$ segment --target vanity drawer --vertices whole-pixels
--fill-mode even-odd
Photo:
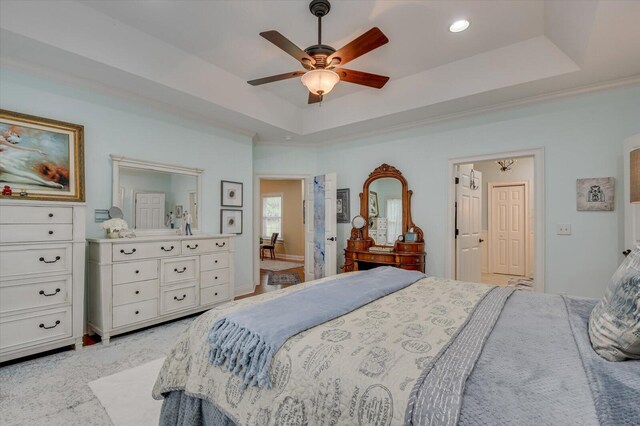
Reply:
[[[207,254],[201,256],[201,271],[207,271],[217,269],[227,268],[229,265],[229,253],[215,253],[213,254]]]
[[[224,251],[228,251],[230,243],[228,238],[214,238],[212,239],[206,239],[196,240],[188,242],[192,247],[194,243],[199,244],[197,249],[199,253],[218,252]],[[182,244],[187,243],[186,241]]]
[[[229,285],[220,285],[211,287],[200,289],[200,305],[206,305],[223,302],[230,299],[230,292]]]
[[[161,302],[161,314],[164,314],[190,308],[197,306],[197,302],[196,283],[190,283],[189,285],[178,287],[174,287],[162,289]]]
[[[173,259],[168,259],[162,260],[162,285],[178,282],[187,281],[196,281],[199,277],[199,257],[183,257],[185,258]]]
[[[113,284],[115,285],[132,282],[152,280],[158,278],[158,260],[149,260],[147,261],[131,262],[116,264],[113,265]]]
[[[11,316],[0,320],[0,351],[11,349],[17,346],[23,346],[31,344],[39,344],[58,339],[70,337],[72,334],[72,311],[70,306],[65,308],[51,309],[30,314]]]
[[[25,276],[34,275],[70,274],[72,265],[72,244],[60,244],[58,245],[50,245],[10,246],[0,247],[0,277],[5,278],[24,278]]]
[[[72,299],[72,278],[70,274],[66,276],[37,278],[25,280],[5,281],[0,282],[0,314],[11,313],[27,309],[38,308],[47,308],[57,305],[67,305],[71,303]]]
[[[365,261],[379,263],[395,263],[397,257],[393,254],[386,254],[382,252],[376,252],[374,253],[372,252],[368,254],[366,253],[356,253],[356,260],[361,261]]]
[[[200,284],[201,288],[230,283],[229,282],[229,276],[230,272],[228,268],[224,269],[221,269],[209,271],[205,271],[201,273],[201,277]]]
[[[165,241],[138,243],[114,243],[112,249],[112,258],[114,262],[160,257],[177,256],[181,254],[181,245],[179,241],[174,241],[169,240]]]
[[[72,224],[66,224],[2,224],[0,227],[0,240],[4,243],[12,243],[60,241],[73,240]]]
[[[154,280],[130,283],[114,286],[112,295],[113,301],[113,306],[118,306],[131,303],[154,299],[158,299],[159,293],[159,281],[156,279]]]
[[[154,318],[158,316],[158,298],[144,301],[113,307],[113,328],[120,327]]]
[[[0,224],[63,224],[68,224],[72,223],[73,211],[72,207],[44,207],[22,206],[3,206],[0,206]]]

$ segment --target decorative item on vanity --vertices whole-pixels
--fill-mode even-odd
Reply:
[[[88,328],[100,335],[104,344],[108,344],[112,336],[207,310],[218,304],[231,300],[234,296],[234,271],[235,237],[228,235],[207,235],[202,233],[192,236],[178,236],[174,234],[147,236],[139,236],[133,240],[88,239]]]
[[[336,193],[337,195],[337,204],[336,208],[337,218],[337,223],[350,223],[350,191],[347,187],[346,189],[337,189]]]
[[[0,179],[7,183],[24,185],[19,195],[30,199],[62,201],[84,201],[84,167],[83,144],[83,126],[0,109],[0,147],[3,152],[0,158]]]
[[[22,198],[0,198],[0,362],[41,352],[72,345],[81,349],[84,322],[85,218],[85,207],[83,203],[69,202],[36,201]]]
[[[112,218],[102,223],[102,228],[106,230],[107,238],[111,239],[115,239],[120,238],[120,232],[124,230],[128,230],[128,224],[123,219],[117,218]]]
[[[502,174],[508,173],[512,171],[512,167],[516,164],[518,160],[516,159],[505,159],[503,160],[497,160],[496,163],[498,164],[500,173],[504,173]]]
[[[243,184],[239,182],[221,181],[221,206],[226,207],[243,207]]]
[[[4,185],[2,192],[2,195],[5,196],[12,196],[12,190],[10,186],[8,185]]]
[[[424,235],[422,230],[413,223],[411,216],[411,199],[413,192],[408,189],[408,184],[401,172],[394,167],[387,164],[383,164],[370,174],[363,186],[363,191],[360,195],[360,215],[355,217],[352,222],[351,236],[347,243],[345,251],[345,263],[341,268],[346,272],[368,269],[384,265],[388,265],[411,270],[425,271]],[[378,199],[378,217],[370,217],[370,193],[375,191]],[[407,235],[415,241],[406,241]]]
[[[612,211],[614,207],[615,179],[611,176],[606,178],[599,178],[577,179],[576,183],[577,201],[577,211]]]
[[[221,233],[226,234],[242,234],[243,230],[243,215],[241,210],[237,210],[221,209],[221,217],[220,221],[221,225]]]
[[[187,235],[193,235],[191,229],[192,218],[191,214],[187,211],[185,211],[183,217],[183,221],[185,225],[185,230],[184,234]]]

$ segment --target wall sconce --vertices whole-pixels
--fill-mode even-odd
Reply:
[[[631,151],[630,156],[630,202],[636,204],[640,204],[640,148]]]
[[[506,159],[504,160],[497,160],[496,163],[497,163],[499,167],[499,171],[502,173],[509,173],[512,169],[512,167],[516,164],[518,160],[516,159]]]

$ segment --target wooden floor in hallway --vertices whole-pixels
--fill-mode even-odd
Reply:
[[[304,264],[300,262],[300,267],[274,272],[261,269],[260,272],[260,284],[256,286],[255,291],[235,298],[237,300],[249,297],[284,288],[290,287],[290,285],[271,285],[267,284],[268,280],[269,273],[294,273],[298,274],[301,282],[304,282]]]

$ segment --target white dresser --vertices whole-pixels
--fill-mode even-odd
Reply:
[[[113,239],[89,239],[88,262],[88,319],[90,328],[101,336],[104,344],[108,344],[111,336],[209,309],[217,304],[234,299],[234,269],[235,237],[228,235],[200,235],[189,236],[165,235],[160,236]]]
[[[74,345],[78,350],[82,345],[84,296],[85,238],[85,206],[81,203],[0,199],[0,362],[64,346]]]

